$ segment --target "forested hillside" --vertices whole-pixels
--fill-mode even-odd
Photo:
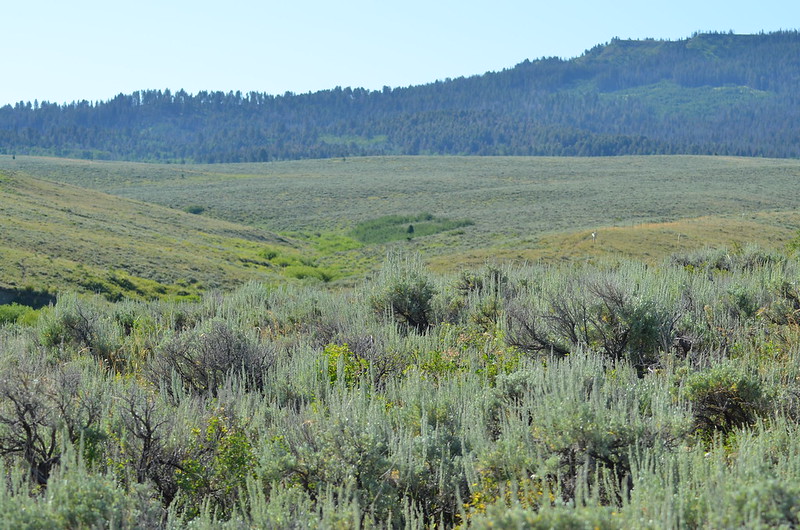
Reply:
[[[759,35],[701,34],[680,41],[632,41],[615,39],[570,60],[547,58],[524,62],[503,71],[416,86],[375,91],[339,87],[315,93],[277,96],[260,93],[146,90],[100,102],[81,101],[63,105],[45,102],[20,102],[0,109],[0,154],[45,154],[82,158],[188,162],[233,162],[393,154],[569,155],[675,154],[715,154],[778,157],[800,157],[800,90],[800,35],[796,30]]]

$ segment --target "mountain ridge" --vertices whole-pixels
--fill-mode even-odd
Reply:
[[[678,41],[612,39],[573,59],[545,58],[524,61],[509,69],[408,87],[373,91],[339,87],[312,93],[275,96],[261,93],[149,90],[119,95],[107,102],[21,103],[0,108],[0,153],[161,162],[258,162],[289,159],[381,155],[445,154],[590,156],[636,154],[715,154],[741,156],[800,157],[800,133],[794,125],[800,117],[800,35],[796,30],[752,35],[701,33]]]

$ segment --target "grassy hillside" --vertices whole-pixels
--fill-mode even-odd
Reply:
[[[751,245],[779,250],[796,237],[797,229],[800,224],[800,212],[764,212],[741,216],[706,216],[659,223],[643,223],[630,226],[609,226],[591,230],[582,230],[547,235],[542,237],[532,246],[473,250],[451,255],[433,257],[430,264],[436,270],[452,270],[455,262],[461,267],[479,266],[487,262],[521,261],[554,263],[561,262],[591,261],[634,257],[647,263],[654,264],[673,254],[694,251],[705,247],[735,250]]]
[[[754,243],[778,249],[800,228],[800,161],[725,157],[666,156],[658,157],[558,158],[490,157],[387,157],[299,161],[255,164],[171,165],[83,161],[28,157],[0,157],[0,169],[23,171],[37,176],[178,209],[196,209],[203,214],[190,218],[200,222],[212,217],[293,236],[313,248],[319,264],[347,274],[368,271],[380,262],[388,246],[401,246],[421,253],[439,268],[457,269],[465,262],[483,263],[486,259],[575,260],[604,256],[629,257],[658,260],[676,251]],[[422,231],[389,244],[374,244],[362,231],[372,229],[379,242],[382,223],[389,219],[416,219],[425,212],[451,227],[426,236]],[[599,234],[593,242],[589,235],[594,230]],[[395,228],[407,229],[409,221]]]
[[[194,296],[203,289],[230,288],[251,279],[266,281],[297,272],[298,267],[310,267],[301,246],[266,231],[200,216],[68,185],[36,179],[19,172],[0,170],[0,287],[4,301],[24,293],[53,292],[68,289],[101,293],[110,298],[126,297],[141,298]]]

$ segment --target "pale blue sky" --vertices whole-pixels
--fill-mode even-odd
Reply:
[[[299,93],[346,86],[374,89],[422,84],[449,77],[468,76],[510,67],[524,60],[545,56],[574,57],[612,37],[684,39],[696,31],[714,30],[747,33],[800,28],[800,1],[680,0],[624,0],[620,1],[578,0],[517,1],[505,0],[354,0],[337,2],[317,0],[266,1],[146,0],[121,2],[113,0],[14,0],[0,10],[0,45],[3,52],[0,80],[0,105],[36,99],[59,103],[85,99],[96,102],[141,89],[256,91],[279,95],[288,91]]]

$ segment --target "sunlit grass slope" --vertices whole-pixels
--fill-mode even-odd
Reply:
[[[705,247],[733,249],[756,245],[767,248],[780,249],[797,236],[796,226],[800,226],[800,212],[766,212],[744,216],[706,216],[661,223],[644,223],[627,226],[606,226],[591,230],[570,231],[543,236],[530,247],[514,247],[469,251],[456,255],[434,257],[431,261],[432,268],[439,270],[453,270],[456,262],[461,267],[479,266],[488,262],[520,261],[554,263],[564,261],[577,261],[628,258],[638,259],[654,265],[673,254],[692,251]]]
[[[250,279],[269,281],[286,272],[289,267],[301,265],[302,252],[287,240],[266,231],[187,213],[72,186],[40,180],[14,172],[0,171],[0,288],[9,293],[24,291],[56,291],[67,289],[101,293],[111,298],[123,296],[137,298],[176,297],[192,296],[208,288],[229,288]],[[271,263],[279,257],[284,259],[280,264]]]

